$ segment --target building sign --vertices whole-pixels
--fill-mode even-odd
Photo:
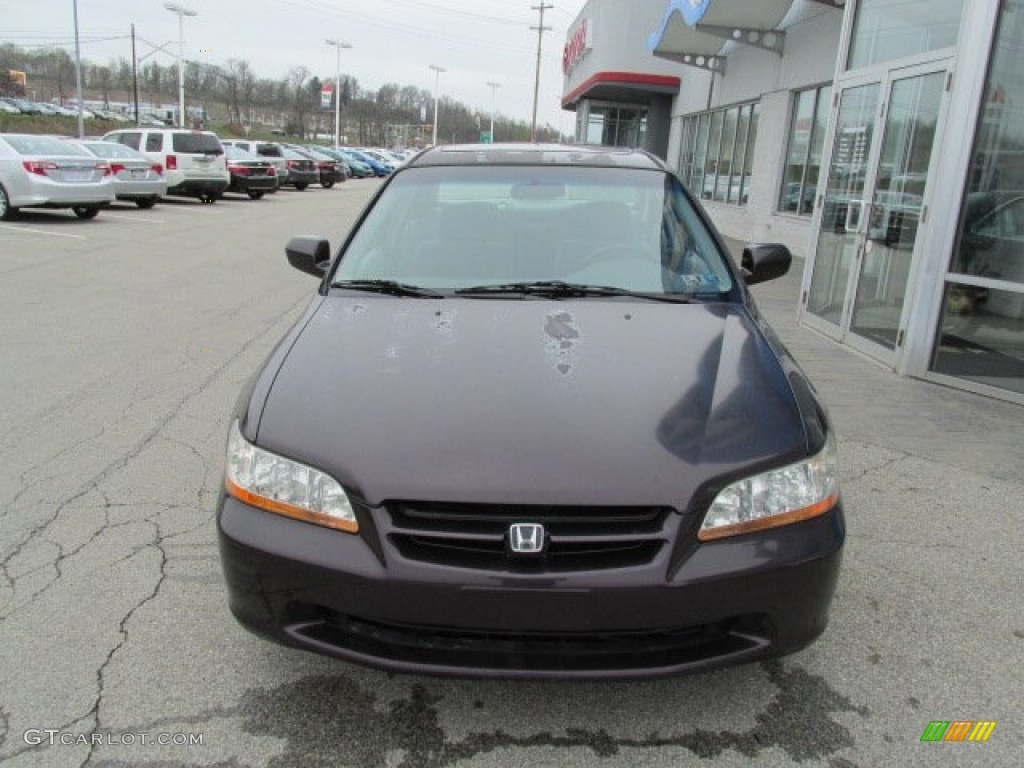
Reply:
[[[702,19],[711,4],[711,0],[675,0],[674,5],[682,14],[687,25],[694,26]]]
[[[568,38],[563,51],[563,72],[567,77],[572,70],[593,48],[593,25],[589,19],[584,18],[580,24]]]
[[[321,89],[321,109],[325,110],[330,109],[332,102],[332,98],[334,87],[332,83],[325,83]]]

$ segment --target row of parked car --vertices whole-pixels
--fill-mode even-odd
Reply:
[[[16,97],[0,97],[0,113],[13,114],[77,117],[78,113],[77,108],[71,108],[45,102],[38,102]],[[89,119],[110,120],[120,122],[130,122],[131,118],[116,111],[94,108],[92,109],[83,109],[83,117]]]
[[[0,219],[9,219],[22,207],[70,208],[80,218],[94,218],[102,207],[115,199],[133,202],[141,208],[150,208],[166,195],[185,195],[212,203],[228,192],[243,194],[255,200],[286,185],[301,191],[316,183],[327,190],[345,179],[389,175],[413,154],[394,154],[381,150],[324,147],[249,140],[222,139],[209,131],[140,127],[112,130],[100,138],[77,140],[64,137],[24,134],[0,134]]]

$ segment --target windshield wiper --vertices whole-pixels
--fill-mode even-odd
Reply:
[[[417,297],[444,297],[441,293],[425,288],[392,280],[374,279],[363,279],[361,280],[341,280],[333,282],[330,286],[346,289],[379,293],[396,296]]]
[[[610,286],[591,285],[552,280],[548,281],[522,282],[488,285],[482,285],[459,289],[454,292],[459,295],[486,295],[503,294],[536,295],[558,298],[586,297],[590,296],[607,297],[626,297],[674,303],[694,303],[695,299],[688,295],[641,292]]]

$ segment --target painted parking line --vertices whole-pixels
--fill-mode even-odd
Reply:
[[[47,236],[60,237],[84,240],[89,238],[81,235],[77,235],[61,233],[57,233],[44,230],[40,230],[12,225],[0,225],[0,228],[7,229],[14,231]]]
[[[101,216],[105,219],[111,218],[114,219],[132,221],[138,221],[150,223],[163,224],[167,222],[165,220],[161,220],[132,215],[121,215],[108,212],[104,212]]]

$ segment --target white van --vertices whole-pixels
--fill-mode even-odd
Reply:
[[[212,202],[221,197],[229,185],[230,179],[222,144],[215,133],[197,130],[139,127],[115,130],[106,134],[104,140],[117,142],[138,150],[163,167],[168,186],[168,194],[197,197],[204,202]]]

